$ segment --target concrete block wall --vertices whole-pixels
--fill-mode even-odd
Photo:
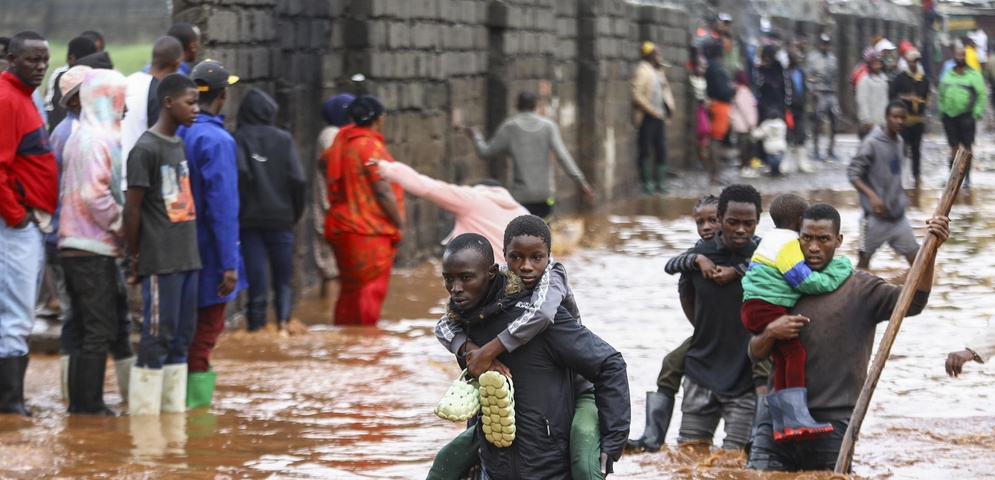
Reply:
[[[484,0],[356,0],[340,2],[336,12],[343,30],[340,54],[337,41],[333,46],[331,55],[336,62],[341,58],[341,72],[336,72],[334,62],[326,67],[326,77],[343,79],[360,72],[367,78],[365,90],[382,101],[388,113],[384,134],[393,157],[432,177],[456,183],[474,182],[489,176],[486,163],[475,158],[471,142],[455,132],[454,123],[484,126],[485,75],[488,69],[488,31],[486,25],[488,3]],[[407,196],[407,236],[399,254],[401,263],[439,252],[439,241],[452,229],[452,218],[430,202]]]

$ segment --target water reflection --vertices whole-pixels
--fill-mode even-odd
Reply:
[[[65,416],[59,397],[57,357],[33,356],[29,369],[28,398],[37,415],[30,419],[0,418],[0,478],[90,478],[267,478],[422,479],[437,450],[462,429],[434,416],[432,409],[458,371],[454,361],[435,341],[432,329],[441,312],[443,293],[437,260],[395,274],[380,328],[327,328],[332,303],[318,299],[305,301],[295,314],[313,327],[307,334],[282,338],[270,333],[233,332],[221,338],[214,367],[219,372],[215,405],[184,414],[104,419]],[[942,370],[945,355],[985,328],[988,316],[995,312],[993,285],[995,219],[988,214],[992,193],[975,191],[973,205],[958,205],[952,215],[953,236],[940,252],[937,283],[926,312],[905,322],[879,386],[857,447],[854,471],[863,478],[987,478],[995,471],[995,410],[991,387],[995,374],[990,367],[972,364],[960,379],[948,379]],[[653,387],[662,357],[692,333],[675,296],[677,279],[662,272],[666,260],[694,244],[697,236],[688,215],[694,199],[642,198],[619,205],[611,214],[588,218],[582,249],[559,258],[566,263],[586,324],[626,355],[633,398],[633,435],[642,431],[644,391]],[[674,445],[681,414],[677,411],[664,449],[660,453],[625,457],[616,467],[617,479],[700,478],[745,479],[827,479],[826,473],[764,475],[743,470],[744,458],[735,454],[717,454],[707,447],[679,448]],[[853,259],[859,213],[853,194],[819,190],[806,196],[843,207],[843,253]],[[900,278],[908,264],[886,247],[875,256],[873,266],[884,278]],[[934,206],[937,190],[927,190],[910,217],[918,229]],[[107,402],[118,409],[116,386],[107,385]],[[772,228],[765,214],[760,233]]]

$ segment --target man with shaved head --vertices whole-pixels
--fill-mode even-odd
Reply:
[[[156,89],[161,79],[170,74],[178,71],[184,52],[181,42],[173,36],[164,36],[157,39],[154,45],[152,53],[152,61],[147,71],[137,72],[128,77],[128,85],[126,95],[126,113],[122,123],[122,158],[126,158],[139,137],[155,123],[159,115],[159,104],[156,100]],[[122,164],[122,179],[126,179],[126,166]],[[122,185],[123,190],[128,186]]]
[[[32,94],[43,82],[50,60],[48,43],[42,35],[31,31],[22,31],[12,37],[6,49],[7,70],[0,73],[0,197],[0,267],[4,278],[0,285],[0,414],[30,415],[23,404],[24,377],[28,361],[28,337],[34,322],[34,301],[37,297],[37,281],[43,257],[43,233],[51,228],[51,216],[58,200],[58,180],[56,163],[42,119],[32,100]]]

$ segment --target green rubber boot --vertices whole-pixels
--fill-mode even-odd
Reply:
[[[667,172],[666,167],[662,164],[656,166],[655,170],[657,183],[656,188],[656,193],[661,194],[668,194],[669,190],[666,185],[667,181]]]
[[[187,408],[195,408],[211,404],[215,388],[217,374],[212,367],[206,372],[189,373],[187,379],[186,404]]]
[[[648,161],[640,165],[640,179],[644,193],[651,195],[655,193],[654,174],[653,168]]]

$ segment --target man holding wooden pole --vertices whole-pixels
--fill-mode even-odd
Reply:
[[[889,319],[898,302],[902,289],[864,271],[856,270],[836,291],[816,296],[803,295],[790,313],[769,324],[764,331],[751,339],[749,352],[752,359],[768,358],[776,341],[799,338],[808,354],[805,369],[810,413],[818,422],[831,422],[835,430],[831,435],[814,440],[780,443],[773,441],[772,420],[768,414],[758,418],[748,467],[759,470],[795,471],[802,470],[833,470],[852,414],[866,378],[877,324]],[[814,272],[823,269],[834,257],[843,240],[838,210],[826,204],[815,204],[804,212],[799,241],[807,264]],[[933,280],[934,255],[927,263],[919,280],[908,311],[909,317],[919,314],[926,305]],[[927,221],[928,231],[941,243],[949,237],[949,219],[945,216],[934,216]]]

